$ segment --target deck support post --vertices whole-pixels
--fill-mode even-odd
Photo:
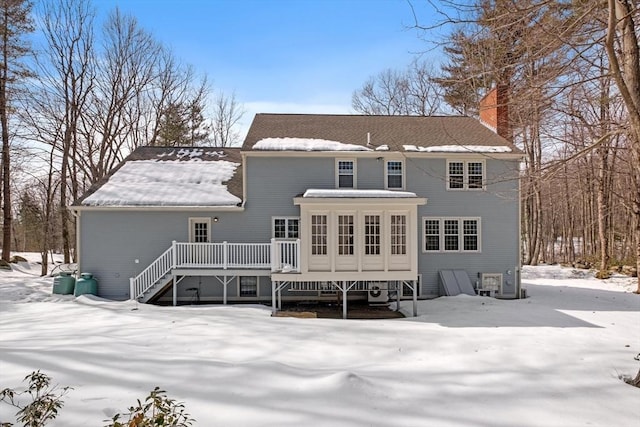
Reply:
[[[413,317],[417,317],[417,290],[418,282],[416,281],[412,281],[413,287]]]
[[[400,282],[396,281],[396,312],[399,312],[400,310],[400,303],[401,299],[400,294],[402,290],[404,285],[402,284],[405,282]]]
[[[273,281],[272,284],[272,316],[275,316],[277,311],[276,302],[276,286],[277,288],[279,282]]]
[[[277,293],[278,299],[278,309],[281,310],[282,310],[282,298],[281,289],[279,286],[278,289]]]
[[[177,286],[176,275],[174,274],[172,274],[172,280],[173,284],[172,288],[173,294],[173,306],[177,306]]]
[[[343,303],[343,319],[347,319],[347,286],[345,285],[344,284],[342,289]]]
[[[227,305],[227,286],[228,284],[227,279],[227,275],[223,276],[223,305]]]

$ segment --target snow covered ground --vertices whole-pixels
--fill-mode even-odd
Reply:
[[[0,272],[0,388],[22,386],[22,378],[37,368],[51,376],[56,384],[73,387],[54,426],[98,426],[117,412],[123,412],[156,386],[166,389],[170,397],[182,401],[200,426],[640,426],[640,390],[621,382],[619,375],[635,375],[640,364],[632,358],[640,352],[640,296],[632,293],[635,280],[618,276],[606,281],[596,281],[590,273],[552,266],[525,268],[524,279],[530,298],[510,302],[466,295],[419,302],[419,317],[389,320],[355,320],[272,318],[266,306],[209,306],[161,307],[125,302],[111,302],[92,297],[51,296],[51,278],[38,278],[39,267],[22,264],[15,272]],[[14,408],[0,403],[0,421],[13,421]],[[410,301],[402,309],[410,314]]]

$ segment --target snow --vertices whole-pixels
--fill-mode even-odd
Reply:
[[[371,149],[364,146],[343,143],[341,142],[321,139],[303,138],[294,138],[287,137],[283,138],[269,138],[261,139],[253,145],[253,150],[282,151],[372,151]]]
[[[213,161],[203,161],[198,157],[202,155],[202,151],[190,150],[177,154],[192,160],[172,161],[158,161],[150,160],[130,161],[126,163],[110,177],[109,181],[81,203],[86,206],[191,206],[196,200],[199,206],[234,206],[241,202],[239,198],[231,194],[224,183],[232,178],[239,164],[223,160]]]
[[[467,145],[452,145],[430,146],[426,147],[411,145],[403,145],[404,150],[410,152],[447,152],[464,153],[468,152],[477,153],[503,153],[512,151],[511,147],[503,146],[489,146]]]
[[[94,297],[51,296],[52,279],[28,272],[0,272],[0,388],[21,386],[23,377],[37,368],[51,376],[55,384],[72,387],[57,420],[47,426],[104,425],[103,421],[145,397],[156,385],[168,391],[169,396],[183,402],[198,426],[391,426],[636,426],[640,417],[640,390],[621,382],[619,375],[636,375],[640,364],[632,358],[640,352],[640,295],[631,294],[635,280],[617,275],[606,281],[595,280],[592,273],[553,266],[524,268],[523,281],[530,298],[512,301],[470,296],[447,297],[419,302],[417,318],[386,320],[359,320],[272,318],[268,307],[255,305],[158,307],[131,302],[113,302]],[[14,422],[12,407],[0,403],[0,422]],[[411,302],[402,302],[402,312],[411,313]]]
[[[413,198],[417,197],[415,193],[402,191],[380,190],[366,189],[368,190],[346,189],[307,189],[303,195],[304,198]]]

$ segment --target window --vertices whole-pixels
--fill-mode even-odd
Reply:
[[[467,166],[468,186],[469,189],[483,189],[483,162],[467,162]]]
[[[485,178],[484,171],[484,161],[447,161],[447,185],[449,190],[482,190],[484,187]]]
[[[239,296],[244,297],[257,297],[258,293],[258,280],[257,276],[239,276]]]
[[[478,251],[478,220],[463,220],[463,251]]]
[[[406,215],[391,215],[390,219],[391,221],[391,255],[406,255]]]
[[[273,238],[286,238],[297,239],[299,236],[299,217],[282,217],[280,218],[273,218]]]
[[[354,255],[354,215],[338,215],[338,255]]]
[[[190,229],[189,234],[189,241],[192,243],[206,243],[211,241],[211,218],[189,218]]]
[[[355,161],[351,160],[337,160],[337,188],[355,188]]]
[[[327,255],[327,215],[311,215],[311,243],[312,255]]]
[[[425,251],[440,251],[440,219],[425,219],[424,223],[425,239]]]
[[[380,255],[380,215],[364,215],[365,235],[365,255]]]
[[[403,189],[403,165],[402,161],[386,161],[386,189]]]
[[[424,234],[424,241],[423,252],[480,252],[480,218],[423,218]]]

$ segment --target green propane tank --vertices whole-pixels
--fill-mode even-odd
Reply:
[[[74,293],[74,290],[76,281],[70,272],[62,272],[54,278],[53,289],[53,294],[69,295]]]
[[[80,278],[76,282],[74,295],[77,296],[87,294],[97,295],[98,285],[97,280],[93,278],[93,275],[89,273],[82,273]]]

